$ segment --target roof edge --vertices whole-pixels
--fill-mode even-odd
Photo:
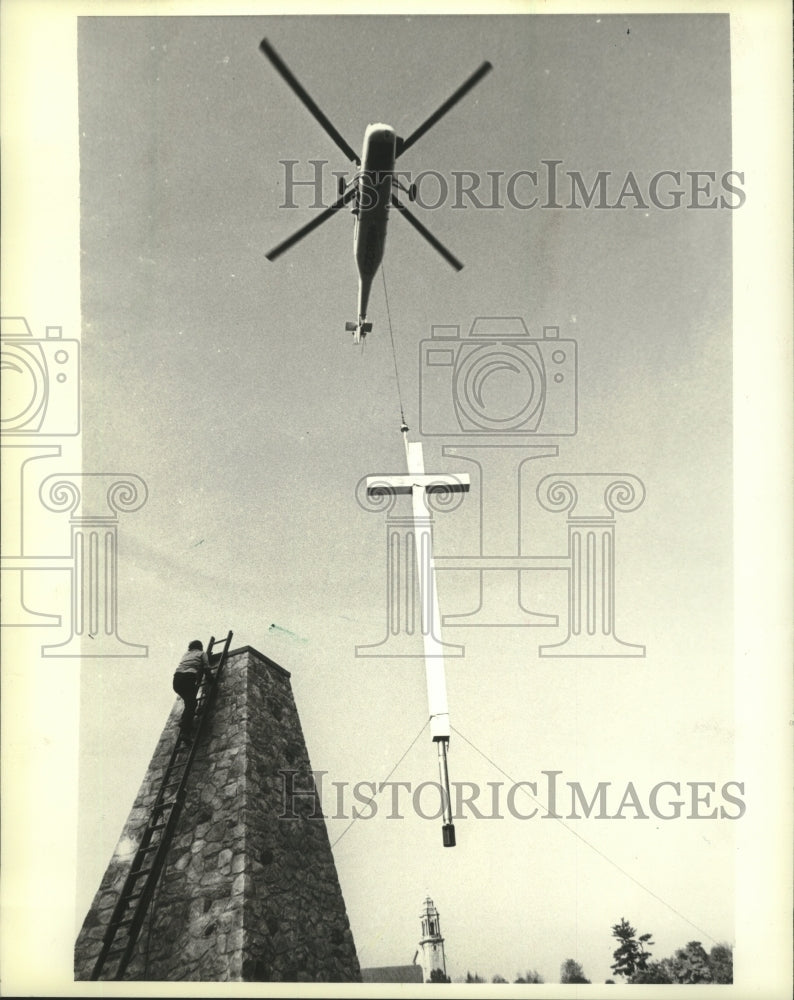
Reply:
[[[249,645],[244,645],[228,651],[228,657],[245,653],[249,653],[256,659],[262,662],[270,668],[283,675],[288,678],[291,678],[291,673],[273,660],[254,647]]]

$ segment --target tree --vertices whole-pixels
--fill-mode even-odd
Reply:
[[[468,983],[483,983],[486,981],[484,979],[475,973],[474,975],[467,971],[465,982]]]
[[[545,982],[542,977],[535,969],[527,972],[522,976],[519,975],[515,981],[515,983],[522,984],[541,984]]]
[[[676,983],[682,983],[691,984],[712,982],[712,975],[708,956],[700,941],[690,941],[684,949],[678,949],[672,960],[673,969]]]
[[[589,984],[590,980],[585,977],[583,969],[579,963],[572,959],[567,959],[562,964],[560,982],[563,984]]]
[[[633,984],[685,984],[712,983],[730,984],[733,980],[732,948],[725,944],[718,944],[713,947],[710,954],[706,953],[700,942],[692,941],[683,948],[677,950],[674,956],[657,961],[649,961],[643,969],[639,968],[629,976],[627,981]]]
[[[628,980],[638,971],[643,972],[647,967],[650,952],[646,949],[646,945],[654,945],[649,932],[637,938],[636,931],[623,917],[620,923],[612,926],[612,934],[620,943],[618,947],[613,953],[615,961],[611,966],[613,972],[624,977]]]
[[[675,982],[670,959],[664,959],[660,961],[649,961],[645,969],[636,971],[628,980],[631,984],[671,984]]]
[[[431,970],[429,979],[426,981],[429,983],[450,983],[451,979],[445,975],[441,969],[435,968]]]
[[[491,982],[500,984],[507,983],[507,980],[502,977],[498,973],[492,977]]]
[[[709,955],[709,964],[711,969],[712,981],[719,984],[733,984],[733,963],[732,950],[730,946],[726,944],[717,944],[713,946]]]

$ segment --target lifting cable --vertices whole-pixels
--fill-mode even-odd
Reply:
[[[398,369],[395,344],[390,313],[386,283],[384,263],[381,263],[381,268],[389,329],[390,335],[395,375],[401,419],[401,429],[406,426]]]

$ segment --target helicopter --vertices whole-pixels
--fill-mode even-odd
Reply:
[[[303,87],[266,38],[260,42],[260,50],[338,147],[357,168],[352,180],[339,177],[338,198],[334,203],[267,253],[266,259],[273,261],[351,202],[355,217],[354,238],[354,254],[358,275],[357,320],[345,323],[345,329],[353,333],[354,343],[359,343],[372,329],[372,323],[367,320],[367,309],[372,283],[383,259],[389,211],[392,206],[458,271],[464,266],[419,220],[395,195],[395,187],[407,194],[409,202],[416,201],[416,184],[406,187],[399,182],[394,171],[395,161],[460,101],[493,68],[487,60],[407,138],[399,137],[392,126],[384,123],[369,124],[365,130],[361,156],[354,151]]]

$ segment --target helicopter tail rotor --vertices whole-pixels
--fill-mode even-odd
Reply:
[[[354,344],[361,343],[369,332],[371,332],[373,324],[368,321],[364,321],[360,319],[358,322],[349,321],[345,323],[345,330],[354,334]]]

